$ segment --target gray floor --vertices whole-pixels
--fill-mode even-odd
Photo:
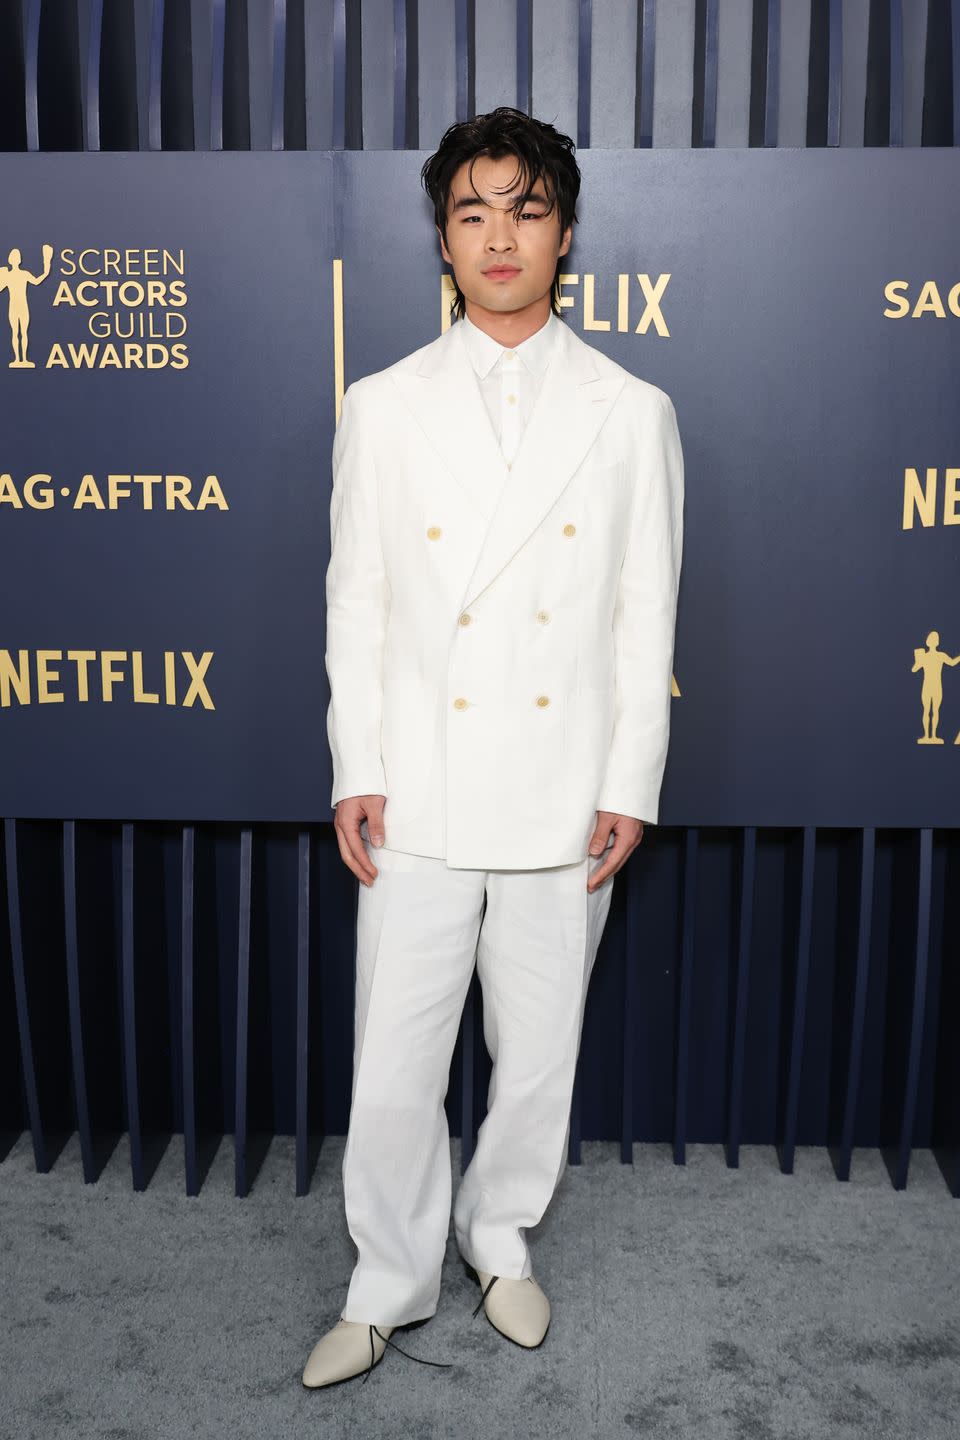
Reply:
[[[248,1199],[233,1198],[232,1144],[224,1142],[200,1198],[182,1194],[182,1142],[175,1140],[146,1192],[131,1191],[126,1140],[96,1186],[82,1184],[76,1136],[48,1175],[37,1175],[26,1136],[0,1167],[0,1436],[10,1440],[170,1437],[478,1437],[740,1437],[744,1440],[955,1437],[960,1431],[960,1212],[928,1151],[914,1154],[908,1189],[895,1193],[877,1152],[856,1152],[851,1182],[837,1184],[823,1150],[800,1150],[794,1177],[782,1176],[772,1149],[745,1147],[738,1172],[727,1169],[720,1148],[692,1146],[686,1167],[675,1167],[666,1146],[636,1146],[634,1167],[621,1166],[614,1145],[586,1144],[582,1167],[568,1168],[544,1222],[531,1235],[536,1271],[553,1304],[552,1325],[542,1349],[523,1352],[471,1311],[478,1295],[449,1241],[440,1311],[426,1326],[396,1335],[404,1349],[454,1367],[434,1370],[390,1350],[369,1379],[311,1392],[300,1386],[301,1368],[316,1338],[339,1315],[354,1254],[341,1214],[341,1138],[325,1142],[310,1197],[294,1198],[292,1141],[276,1140]]]

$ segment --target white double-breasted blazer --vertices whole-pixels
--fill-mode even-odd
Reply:
[[[502,455],[456,321],[438,338],[346,388],[333,445],[325,661],[330,689],[327,728],[333,766],[332,804],[353,795],[383,794],[385,847],[445,859],[450,867],[532,869],[583,861],[599,809],[656,822],[668,746],[677,601],[683,538],[683,458],[674,406],[666,392],[627,371],[562,324],[512,465]]]

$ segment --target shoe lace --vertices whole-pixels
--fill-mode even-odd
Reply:
[[[482,1293],[479,1301],[473,1312],[474,1317],[477,1315],[482,1307],[486,1297],[499,1277],[495,1275],[491,1277],[488,1284]]]
[[[376,1362],[376,1356],[373,1335],[374,1331],[386,1344],[391,1346],[407,1357],[420,1363],[431,1365],[440,1368],[452,1368],[452,1362],[438,1362],[415,1356],[404,1350],[389,1337],[382,1334],[376,1325],[369,1324],[369,1336],[371,1348],[371,1362],[365,1371],[362,1383],[366,1382]]]

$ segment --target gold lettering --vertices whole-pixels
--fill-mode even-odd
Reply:
[[[63,692],[50,690],[50,681],[59,681],[59,670],[49,669],[49,662],[62,659],[62,652],[58,650],[47,650],[41,649],[36,652],[37,680],[37,691],[38,703],[62,703],[64,699]]]
[[[203,652],[199,663],[191,652],[180,652],[192,676],[191,684],[184,697],[183,706],[188,707],[192,705],[195,694],[199,697],[204,707],[211,710],[215,708],[206,686],[203,682],[203,677],[212,659],[213,652]]]

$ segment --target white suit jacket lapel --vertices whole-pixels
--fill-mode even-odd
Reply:
[[[391,373],[400,393],[456,483],[473,504],[482,541],[472,572],[465,576],[459,610],[466,610],[509,562],[551,508],[588,453],[627,377],[617,369],[606,370],[602,356],[560,322],[555,345],[509,474],[456,322],[422,351],[418,365],[395,367]]]

